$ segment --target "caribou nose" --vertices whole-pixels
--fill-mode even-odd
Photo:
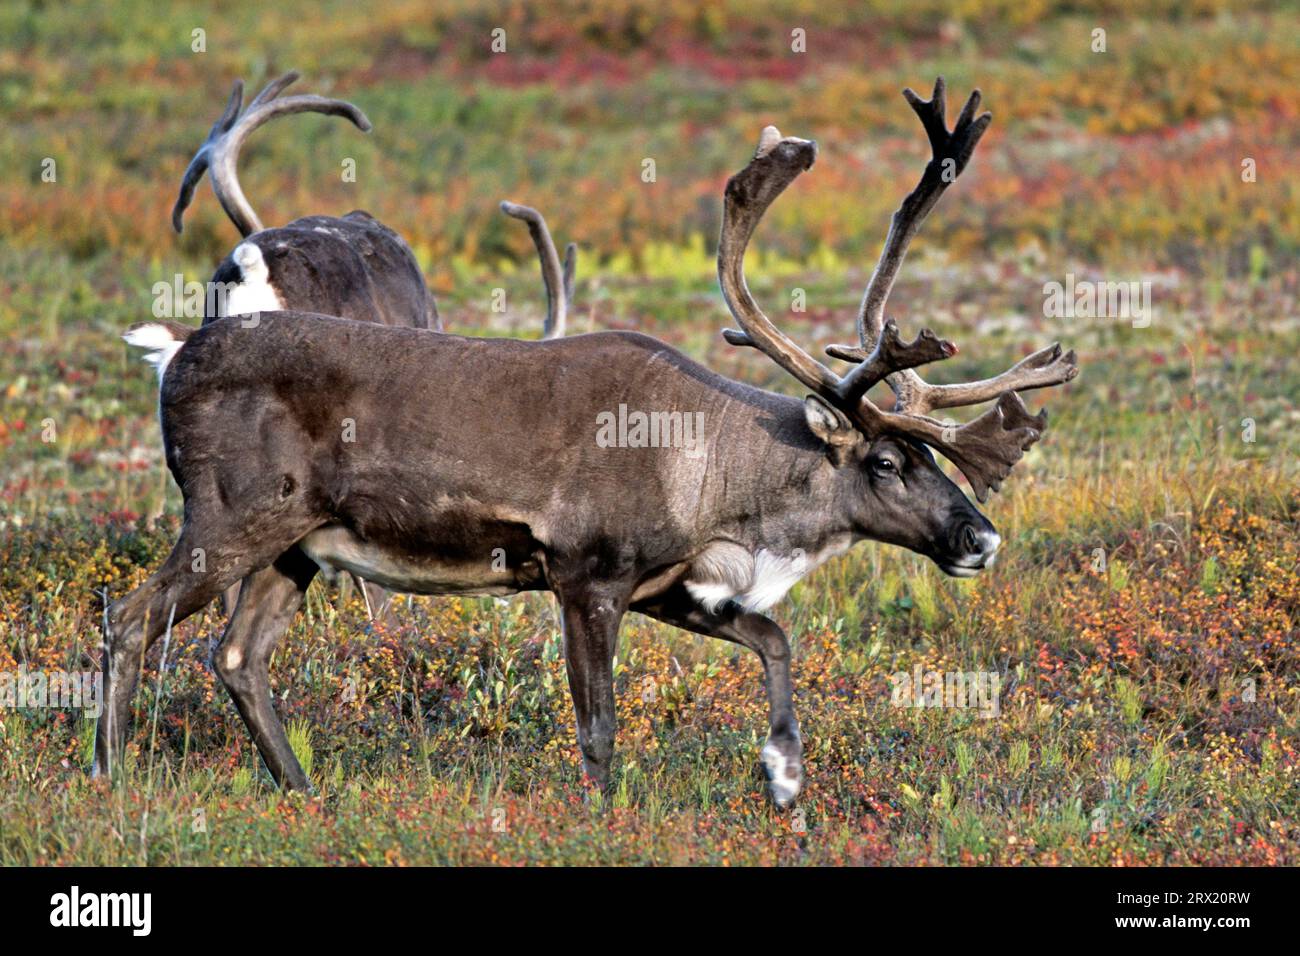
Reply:
[[[972,523],[968,523],[964,526],[960,539],[966,554],[977,559],[977,566],[987,567],[992,565],[1001,543],[1000,535],[990,527],[978,527]]]

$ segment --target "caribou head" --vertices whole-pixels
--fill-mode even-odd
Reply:
[[[805,403],[808,428],[824,443],[836,468],[848,471],[844,481],[859,490],[846,496],[859,507],[855,523],[861,535],[905,547],[932,558],[947,574],[970,577],[992,562],[1001,540],[991,524],[936,464],[931,447],[953,461],[967,478],[981,503],[1046,428],[1046,410],[1032,417],[1016,392],[1068,382],[1078,374],[1075,355],[1054,344],[1034,353],[997,377],[972,383],[933,385],[923,380],[915,368],[956,355],[958,347],[924,328],[914,340],[905,342],[894,319],[885,320],[885,305],[910,241],[942,194],[964,169],[992,117],[978,112],[981,94],[974,90],[950,132],[945,123],[945,83],[940,77],[928,102],[909,89],[903,92],[929,136],[932,155],[917,185],[894,214],[883,252],[870,279],[857,315],[858,345],[827,347],[828,355],[854,365],[844,376],[835,374],[773,325],[749,293],[743,270],[744,253],[754,229],[772,201],[817,159],[816,142],[781,135],[775,127],[764,128],[753,161],[727,183],[718,261],[720,283],[725,300],[742,330],[723,330],[732,345],[758,348],[812,392]],[[930,418],[931,411],[997,400],[995,405],[971,422],[959,426]],[[882,409],[866,393],[884,380],[897,398],[892,409]]]

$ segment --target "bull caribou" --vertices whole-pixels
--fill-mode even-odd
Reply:
[[[255,329],[226,318],[187,335],[161,370],[161,419],[167,461],[185,497],[185,518],[175,549],[153,576],[106,610],[105,707],[97,730],[96,770],[109,772],[120,756],[144,652],[172,621],[182,621],[232,582],[243,581],[239,602],[215,654],[215,664],[273,777],[287,788],[309,787],[271,702],[267,663],[315,576],[347,570],[395,589],[426,594],[506,594],[549,589],[559,601],[566,664],[583,767],[597,786],[609,785],[615,735],[614,651],[621,619],[629,611],[753,649],[763,665],[769,702],[769,735],[761,753],[776,804],[787,807],[800,790],[802,745],[792,699],[790,642],[766,612],[810,569],[864,539],[883,541],[928,556],[950,575],[973,576],[992,562],[1001,541],[993,526],[936,463],[931,448],[953,461],[982,503],[1045,430],[1046,414],[1030,415],[1017,392],[1063,383],[1077,375],[1075,356],[1051,345],[987,381],[930,385],[914,369],[955,354],[956,347],[927,330],[906,342],[883,309],[912,236],[948,185],[962,172],[991,118],[973,92],[952,131],[946,129],[942,80],[929,101],[904,92],[928,134],[934,156],[895,216],[857,317],[858,345],[830,349],[854,368],[837,376],[773,325],[746,287],[742,261],[751,235],[768,207],[816,159],[817,144],[765,128],[751,162],[726,184],[718,261],[721,292],[740,329],[723,333],[733,345],[758,348],[812,393],[803,401],[723,377],[652,337],[610,331],[538,342],[473,338],[282,312],[265,314]],[[706,426],[702,454],[634,442],[610,447],[595,440],[598,420],[620,405],[702,415]],[[928,416],[932,410],[995,401],[995,405],[963,426],[949,426]],[[892,410],[876,405],[867,391],[884,380],[897,396]],[[194,571],[193,555],[205,553],[204,571]]]
[[[251,207],[237,178],[237,163],[242,144],[253,131],[274,118],[296,113],[313,112],[344,117],[365,133],[373,128],[367,116],[351,102],[311,95],[279,96],[300,74],[291,71],[265,86],[241,113],[243,82],[236,80],[226,108],[187,167],[172,214],[172,224],[178,234],[198,183],[207,171],[218,201],[244,239],[217,268],[211,284],[225,291],[205,313],[205,323],[225,316],[283,309],[331,315],[396,326],[441,329],[441,324],[435,303],[412,252],[400,236],[360,209],[340,217],[315,215],[299,218],[284,226],[266,229]]]

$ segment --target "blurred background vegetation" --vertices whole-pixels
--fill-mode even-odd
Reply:
[[[925,160],[925,142],[899,91],[909,85],[924,93],[944,73],[955,109],[975,85],[996,118],[967,177],[918,243],[966,259],[1036,247],[1055,257],[1150,268],[1178,267],[1218,276],[1259,273],[1293,262],[1300,242],[1294,159],[1300,143],[1300,21],[1296,5],[1233,0],[1080,3],[1076,0],[882,0],[769,0],[763,3],[623,0],[388,2],[378,6],[332,1],[238,5],[10,2],[0,8],[0,149],[10,162],[0,187],[0,230],[8,243],[73,265],[106,254],[170,275],[179,265],[203,277],[236,237],[205,187],[182,237],[172,234],[167,218],[181,173],[239,76],[254,88],[288,68],[304,72],[299,89],[354,99],[376,124],[369,137],[333,119],[300,115],[257,132],[242,157],[244,189],[267,224],[364,207],[409,238],[436,291],[451,295],[477,272],[533,259],[526,233],[496,212],[496,200],[509,197],[541,207],[557,233],[583,245],[586,271],[708,277],[722,182],[743,163],[763,124],[820,141],[818,170],[776,207],[756,246],[795,264],[832,268],[870,266],[891,212]],[[45,156],[58,162],[57,184],[40,181]],[[1240,163],[1255,159],[1258,182],[1243,184]],[[341,162],[356,159],[357,182],[342,182]],[[791,52],[794,29],[806,30],[807,53]],[[495,28],[505,29],[507,52],[490,51]],[[641,181],[645,158],[655,159],[657,182]],[[205,30],[206,52],[191,52],[193,30]],[[1106,30],[1106,52],[1093,52],[1096,28]]]

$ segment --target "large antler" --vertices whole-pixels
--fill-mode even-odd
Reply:
[[[846,389],[846,382],[811,356],[777,328],[756,304],[748,288],[743,271],[744,254],[753,231],[769,206],[799,174],[814,165],[818,149],[814,141],[792,137],[783,138],[775,126],[767,126],[762,132],[759,145],[749,165],[726,183],[718,259],[719,278],[724,300],[744,331],[725,329],[722,334],[731,345],[757,347],[803,384],[834,403],[852,405]],[[955,348],[927,333],[908,345],[901,342],[895,329],[882,339],[879,349],[854,371],[874,370],[882,377],[891,370],[929,362],[955,352]]]
[[[567,314],[573,300],[577,247],[575,243],[568,243],[562,266],[544,217],[536,209],[502,200],[500,207],[505,214],[526,223],[537,250],[547,297],[547,316],[543,330],[543,338],[564,338]]]
[[[926,330],[911,342],[903,341],[894,322],[883,323],[861,349],[832,348],[831,354],[860,363],[843,379],[822,365],[774,326],[754,301],[743,276],[743,256],[755,227],[772,201],[816,159],[816,144],[808,140],[782,137],[775,127],[766,127],[752,162],[727,182],[718,258],[719,279],[725,301],[744,331],[724,330],[724,336],[731,345],[757,347],[806,386],[841,409],[867,436],[888,432],[913,437],[934,447],[961,468],[981,503],[997,488],[1026,449],[1038,440],[1046,426],[1046,411],[1032,417],[1014,390],[1067,381],[1077,373],[1072,352],[1051,373],[1054,380],[1025,385],[1045,367],[1056,363],[1059,349],[1036,353],[1000,377],[972,385],[942,387],[978,396],[994,383],[999,383],[998,403],[976,419],[962,426],[948,426],[901,402],[897,411],[880,410],[865,394],[878,381],[955,354],[957,347]],[[881,309],[907,240],[944,187],[925,177],[897,215],[882,262],[867,297]],[[964,166],[979,135],[967,136],[968,146],[937,154]],[[986,127],[988,118],[971,121],[979,97],[971,97],[958,128]],[[942,82],[936,85],[937,106],[926,104],[942,129]],[[1052,352],[1052,362],[1044,363],[1040,357]]]
[[[939,77],[930,100],[923,100],[909,88],[902,93],[923,124],[933,153],[917,185],[893,215],[885,246],[867,287],[856,319],[860,347],[829,346],[827,352],[834,357],[863,364],[846,375],[846,392],[859,395],[881,378],[866,362],[882,341],[898,334],[884,318],[885,305],[912,238],[948,186],[961,174],[993,117],[989,112],[976,116],[982,98],[979,90],[972,91],[951,133],[946,126],[946,92],[943,77]],[[977,404],[1001,397],[1002,393],[1045,387],[1068,381],[1078,374],[1074,351],[1063,355],[1057,343],[1036,352],[998,376],[978,382],[931,386],[910,368],[899,366],[886,377],[898,400],[898,410],[922,415],[936,409]]]
[[[262,230],[263,225],[252,209],[238,182],[236,165],[241,145],[251,132],[273,118],[290,113],[315,112],[345,117],[364,132],[369,132],[373,125],[359,108],[349,102],[312,95],[300,95],[277,100],[280,93],[299,78],[298,72],[290,72],[271,82],[259,92],[240,117],[243,88],[242,80],[235,81],[227,106],[187,168],[172,214],[172,224],[177,233],[182,232],[184,212],[191,203],[195,189],[204,172],[210,169],[213,189],[223,208],[244,237]]]

